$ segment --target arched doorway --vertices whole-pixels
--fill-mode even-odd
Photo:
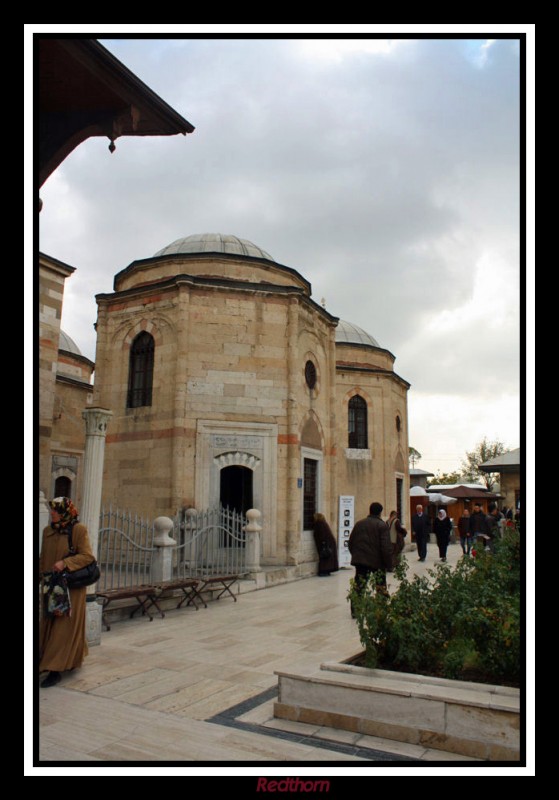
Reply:
[[[66,497],[71,498],[72,480],[68,477],[64,476],[60,476],[55,480],[54,495],[56,497]]]
[[[220,505],[243,514],[253,507],[253,471],[246,467],[238,465],[232,465],[221,469],[220,474]]]

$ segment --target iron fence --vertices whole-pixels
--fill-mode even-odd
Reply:
[[[221,506],[217,508],[199,512],[190,509],[178,512],[175,518],[175,531],[174,538],[178,542],[173,554],[173,574],[175,578],[192,577],[205,577],[229,574],[241,575],[246,573],[246,535],[244,529],[247,521],[243,514]]]
[[[149,583],[151,572],[152,559],[156,549],[153,544],[154,535],[153,522],[130,512],[118,509],[110,508],[101,510],[98,546],[98,560],[101,571],[101,578],[97,585],[98,590],[124,588],[134,585]]]
[[[221,507],[199,512],[192,509],[178,511],[173,520],[174,526],[171,535],[177,544],[172,547],[171,572],[164,579],[201,578],[222,575],[241,575],[247,573],[246,552],[245,516],[233,510]],[[97,590],[120,589],[152,582],[153,561],[159,548],[154,543],[155,531],[153,521],[127,511],[110,507],[101,510],[98,546],[98,560],[101,570],[101,578],[97,585]]]

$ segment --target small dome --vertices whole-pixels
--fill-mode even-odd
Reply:
[[[189,254],[209,252],[216,253],[223,253],[261,258],[274,261],[271,255],[251,242],[232,235],[207,233],[205,234],[196,234],[178,239],[156,253],[153,257],[175,254]]]
[[[71,337],[67,335],[64,331],[60,330],[59,341],[59,349],[78,355],[82,355],[81,351]]]
[[[335,332],[335,342],[341,344],[357,344],[380,348],[379,343],[369,334],[364,330],[358,326],[343,320],[340,320]]]

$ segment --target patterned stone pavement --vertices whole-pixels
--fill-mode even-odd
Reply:
[[[58,686],[38,691],[40,762],[59,762],[242,762],[339,763],[414,760],[456,760],[456,756],[388,740],[273,719],[272,709],[277,681],[275,670],[316,669],[323,661],[344,660],[362,650],[346,597],[353,570],[343,570],[327,578],[314,577],[239,596],[238,602],[223,598],[197,611],[192,607],[170,611],[150,622],[142,617],[115,623],[109,632],[103,632],[101,645],[91,649],[82,669],[65,677]],[[436,562],[436,546],[430,545],[427,562],[420,564],[414,551],[406,554],[413,572],[424,572]],[[459,545],[449,546],[449,563],[456,562],[461,553]]]

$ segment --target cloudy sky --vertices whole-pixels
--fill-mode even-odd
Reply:
[[[217,33],[195,38],[159,39],[101,38],[100,42],[197,129],[191,136],[119,139],[111,156],[106,138],[90,139],[75,150],[41,188],[40,250],[77,268],[66,284],[62,326],[89,358],[95,358],[96,293],[112,291],[113,275],[135,259],[148,257],[178,237],[215,231],[251,240],[283,264],[298,270],[311,282],[315,301],[324,299],[329,312],[363,327],[396,356],[395,370],[412,385],[409,395],[410,444],[424,455],[418,466],[435,472],[453,470],[481,438],[499,439],[512,448],[520,445],[519,422],[520,295],[520,47],[517,39],[474,34],[476,38],[421,39],[257,37],[220,38]]]

